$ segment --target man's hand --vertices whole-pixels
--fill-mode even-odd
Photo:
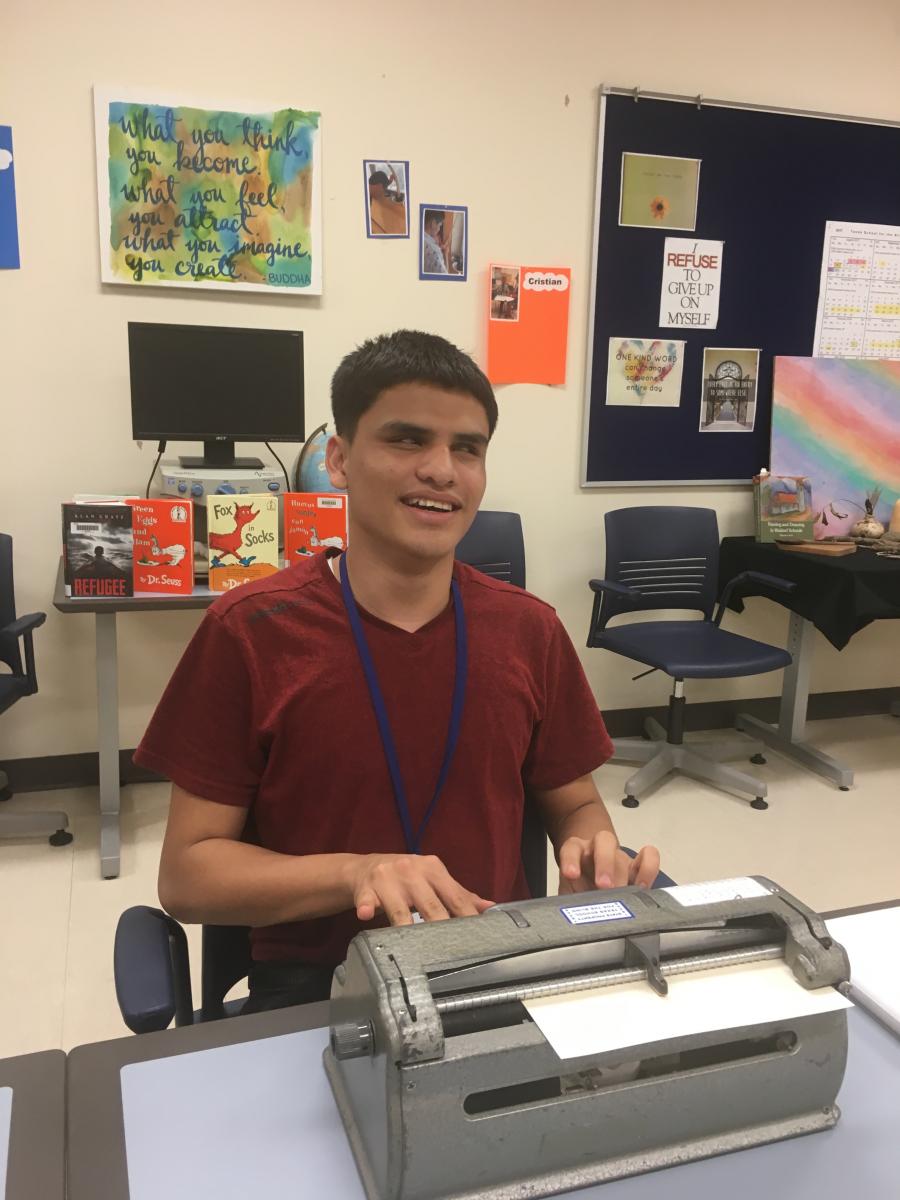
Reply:
[[[383,912],[392,926],[413,924],[412,911],[417,911],[424,921],[437,921],[454,917],[478,915],[493,906],[493,901],[486,900],[469,891],[453,879],[439,858],[433,855],[374,854],[359,857],[351,869],[351,884],[357,917],[362,921],[372,920],[378,910]]]
[[[621,850],[616,836],[611,831],[601,831],[588,838],[572,836],[564,841],[559,852],[560,881],[559,895],[624,886],[631,884],[649,888],[657,877],[660,865],[660,853],[654,846],[644,846],[633,859]]]

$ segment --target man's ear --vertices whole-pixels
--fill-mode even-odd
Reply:
[[[327,441],[325,456],[325,462],[330,481],[334,487],[346,490],[347,484],[346,464],[349,453],[349,440],[339,435],[332,435]]]

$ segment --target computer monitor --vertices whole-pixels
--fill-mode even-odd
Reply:
[[[181,457],[181,466],[192,468],[205,466],[219,468],[262,467],[259,459],[235,459],[235,441],[304,441],[304,412],[303,335],[301,331],[129,322],[128,329],[133,436],[135,440],[203,441],[203,458]]]

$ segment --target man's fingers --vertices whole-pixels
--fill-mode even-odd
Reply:
[[[476,895],[474,898],[476,908],[479,915],[482,913],[495,906],[495,902],[491,900],[487,900]]]
[[[624,887],[628,885],[629,881],[629,873],[632,862],[630,857],[619,849],[616,856],[614,872],[615,888]]]
[[[614,834],[608,831],[602,831],[594,836],[592,845],[593,861],[593,878],[594,886],[598,889],[604,889],[616,886],[616,864],[618,853],[618,842]]]
[[[363,888],[357,894],[355,898],[356,910],[357,918],[361,921],[368,921],[372,920],[379,905],[378,897],[374,891],[369,888]]]
[[[425,921],[447,920],[450,915],[447,908],[426,880],[413,885],[410,903]]]
[[[582,875],[582,862],[586,847],[585,841],[577,837],[570,837],[561,845],[559,852],[559,866],[561,875],[568,879],[576,880]]]
[[[660,854],[657,848],[653,846],[645,846],[639,852],[631,865],[630,880],[633,884],[648,888],[652,886],[659,872],[660,866]]]

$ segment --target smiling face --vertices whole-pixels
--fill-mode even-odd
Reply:
[[[485,408],[469,394],[421,383],[405,383],[384,390],[360,418],[352,441],[339,435],[329,439],[326,461],[332,484],[349,490],[350,546],[364,542],[396,565],[447,560],[471,524],[485,490],[485,456],[490,435]]]

